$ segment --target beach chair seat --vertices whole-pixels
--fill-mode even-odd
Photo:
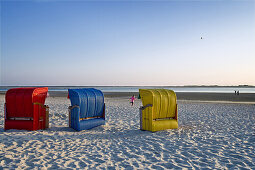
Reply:
[[[4,128],[5,130],[10,129],[30,130],[34,130],[45,129],[49,127],[49,107],[45,105],[44,105],[46,97],[47,97],[48,88],[47,87],[39,88],[33,87],[29,87],[31,88],[16,88],[10,89],[6,92],[5,99],[6,103],[5,104],[5,121]]]
[[[105,123],[105,110],[104,97],[103,93],[99,90],[92,88],[86,88],[82,89],[68,89],[68,94],[71,102],[71,106],[69,108],[69,127],[70,127],[78,131],[90,129],[97,126],[104,125]]]
[[[177,106],[176,95],[173,90],[159,89],[139,89],[139,94],[141,97],[142,102],[143,106],[141,107],[140,108],[140,129],[142,130],[146,130],[154,132],[157,131],[169,129],[174,129],[178,128],[178,111]]]
[[[104,125],[105,123],[105,119],[103,118],[91,118],[93,119],[89,119],[80,121],[80,129],[90,129],[94,127],[101,126],[99,125]]]

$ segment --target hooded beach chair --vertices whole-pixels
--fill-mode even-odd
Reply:
[[[45,105],[44,105],[46,97],[47,97],[48,88],[47,87],[39,88],[33,87],[29,87],[31,88],[16,88],[10,89],[6,92],[5,99],[6,103],[5,104],[5,121],[4,128],[5,130],[10,129],[15,129],[34,130],[45,129],[49,127],[49,107]]]
[[[104,125],[105,123],[105,110],[104,97],[103,93],[99,90],[92,88],[86,88],[82,89],[68,89],[68,92],[71,103],[71,105],[69,108],[69,127],[70,127],[78,131],[90,129],[97,126]]]
[[[143,106],[141,107],[140,108],[140,129],[143,130],[151,131],[153,132],[168,129],[174,129],[178,128],[178,120],[177,105],[176,96],[175,92],[171,90],[161,89],[139,89],[139,94],[140,94]]]

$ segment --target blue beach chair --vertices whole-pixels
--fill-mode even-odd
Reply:
[[[92,88],[86,88],[82,89],[68,89],[69,97],[71,102],[71,106],[69,106],[69,127],[70,127],[78,131],[90,129],[97,126],[104,125],[105,123],[105,110],[104,97],[103,93],[99,90]]]

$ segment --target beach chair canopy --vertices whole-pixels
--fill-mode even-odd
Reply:
[[[46,114],[47,106],[44,106],[45,100],[47,96],[48,88],[46,87],[39,87],[41,88],[34,87],[30,87],[28,88],[16,88],[10,89],[6,92],[5,101],[6,101],[5,106],[5,129],[18,129],[35,130],[42,129],[46,128],[46,120]]]
[[[144,130],[154,131],[163,130],[167,129],[178,128],[178,127],[177,104],[175,91],[170,90],[162,89],[139,89],[139,93],[142,101],[143,107],[140,108],[141,116],[141,129]]]
[[[103,93],[99,90],[92,88],[84,88],[82,89],[68,89],[69,96],[71,103],[71,107],[69,107],[70,112],[69,119],[69,126],[73,128],[78,131],[92,128],[100,125],[105,124],[105,114],[104,97]]]

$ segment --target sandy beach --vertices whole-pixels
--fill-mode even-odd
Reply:
[[[86,169],[124,170],[173,169],[221,169],[242,169],[255,170],[255,47],[255,0],[84,0],[0,0],[1,15],[0,20],[1,25],[0,62],[0,170],[11,169],[39,170]]]
[[[1,110],[0,125],[0,168],[11,168],[28,169],[35,168],[64,169],[68,168],[89,169],[142,169],[147,168],[151,169],[206,168],[229,169],[238,168],[255,169],[255,154],[254,150],[255,146],[255,104],[249,104],[197,102],[191,101],[179,101],[179,129],[161,131],[153,133],[139,130],[139,113],[138,109],[141,105],[140,99],[136,101],[135,105],[131,107],[127,98],[122,98],[110,97],[105,98],[106,108],[106,125],[83,131],[77,132],[68,127],[68,113],[67,109],[71,102],[64,97],[47,97],[46,102],[50,108],[50,128],[46,130],[33,131],[17,130],[3,131],[4,95],[0,95]]]

